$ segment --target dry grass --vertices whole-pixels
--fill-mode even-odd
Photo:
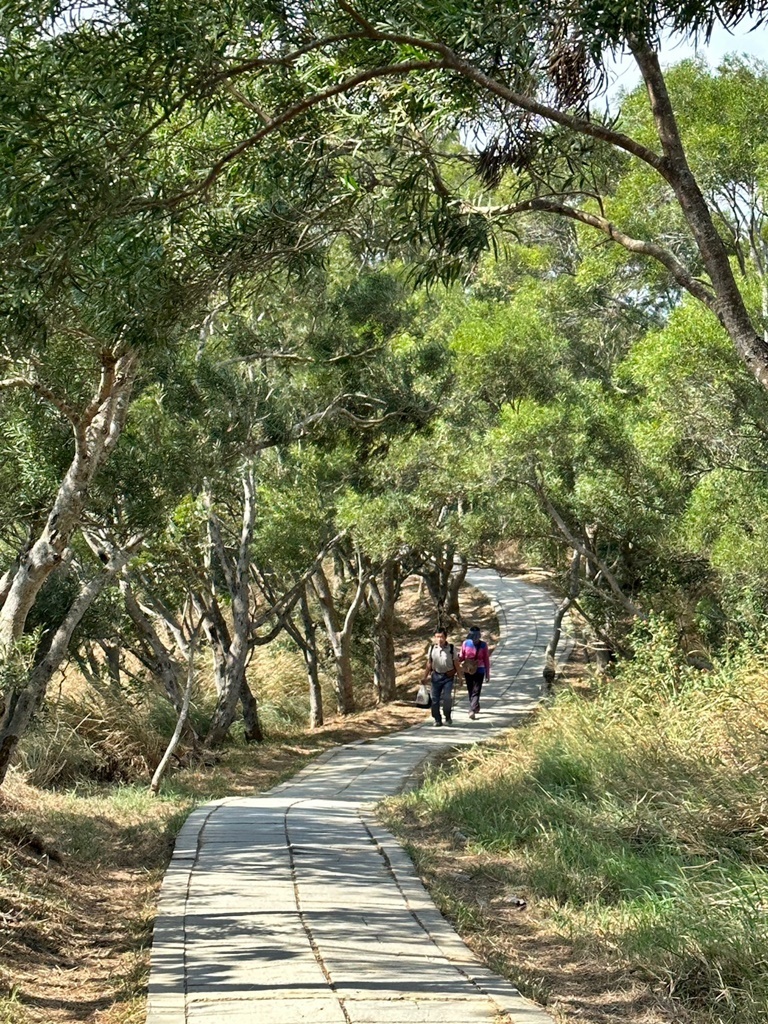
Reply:
[[[388,825],[408,844],[429,890],[469,944],[531,997],[544,1003],[564,1021],[699,1024],[762,1024],[768,1017],[766,901],[768,897],[768,805],[765,798],[768,760],[768,661],[761,652],[744,651],[704,674],[691,669],[673,639],[654,633],[638,649],[638,657],[607,684],[590,686],[586,680],[563,689],[554,705],[525,726],[492,744],[462,752],[429,770],[422,789],[390,803],[384,811]]]
[[[167,802],[86,797],[35,789],[13,776],[3,790],[0,835],[0,902],[4,915],[1,984],[19,1000],[7,1017],[14,1022],[92,1021],[99,1024],[126,1024],[144,1019],[138,1013],[126,1012],[136,984],[141,984],[147,966],[144,951],[151,931],[151,901],[162,874],[161,866],[170,851],[168,827],[177,812]]]
[[[14,772],[0,794],[0,1024],[139,1024],[145,1020],[148,955],[155,899],[177,830],[191,807],[210,798],[264,791],[292,774],[328,747],[404,729],[425,714],[412,705],[433,623],[433,612],[415,583],[407,585],[398,609],[399,622],[396,640],[399,702],[374,708],[369,688],[357,687],[363,711],[345,718],[330,717],[326,725],[314,731],[291,729],[260,746],[231,745],[213,763],[193,765],[173,773],[160,799],[146,794],[151,763],[144,778],[119,788],[83,779],[64,791],[35,788]],[[465,619],[479,622],[493,639],[495,626],[492,609],[478,593],[467,588],[461,596]],[[298,695],[304,682],[301,661],[287,653],[278,665],[292,676],[283,676],[282,690]],[[115,722],[104,721],[114,749],[122,748]],[[142,767],[131,739],[131,764]]]

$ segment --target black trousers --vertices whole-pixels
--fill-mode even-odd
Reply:
[[[476,673],[470,674],[465,672],[465,679],[469,700],[469,710],[474,713],[478,713],[480,709],[480,695],[485,676],[485,670],[479,669]]]

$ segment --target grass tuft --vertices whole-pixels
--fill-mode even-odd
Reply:
[[[412,837],[408,822],[468,837],[464,850],[482,877],[483,862],[507,863],[518,887],[561,937],[571,942],[573,953],[616,965],[634,979],[644,978],[662,1003],[670,1000],[680,1018],[703,1024],[764,1024],[768,1017],[768,663],[761,653],[741,651],[705,675],[684,669],[668,675],[676,652],[656,650],[643,661],[642,644],[637,659],[606,684],[594,684],[587,697],[564,691],[534,722],[492,745],[464,752],[427,774],[422,788],[391,803],[385,813],[392,828]],[[450,907],[453,917],[466,919],[466,895],[458,892]],[[469,932],[489,926],[464,920]],[[440,873],[427,855],[426,872]]]

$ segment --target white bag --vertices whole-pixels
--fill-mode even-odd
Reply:
[[[415,706],[422,708],[429,708],[431,705],[431,696],[430,691],[425,683],[421,683],[418,688],[415,701]]]

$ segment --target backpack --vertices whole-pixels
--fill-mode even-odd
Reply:
[[[464,671],[469,673],[470,677],[474,675],[480,667],[480,650],[483,642],[479,639],[476,644],[471,640],[465,640],[462,646],[462,664]]]
[[[478,655],[479,653],[479,646],[476,646],[473,641],[466,640],[462,647],[462,652],[463,656],[462,661],[464,672],[473,675],[477,672],[479,665]]]

